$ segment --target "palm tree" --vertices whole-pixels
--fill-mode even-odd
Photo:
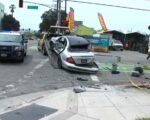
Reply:
[[[14,4],[11,4],[9,8],[12,14],[13,17],[14,9],[16,8]]]

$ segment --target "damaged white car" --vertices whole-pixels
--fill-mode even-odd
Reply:
[[[59,68],[63,68],[68,70],[80,72],[93,73],[97,73],[98,71],[98,67],[95,62],[95,56],[93,52],[91,52],[90,47],[90,43],[85,39],[81,37],[75,36],[61,36],[59,37],[55,37],[51,39],[51,46],[52,50],[56,53],[58,57],[57,59],[57,63],[59,67]]]

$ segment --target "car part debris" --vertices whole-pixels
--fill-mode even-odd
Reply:
[[[132,82],[134,81],[129,78],[129,83],[130,81],[131,85],[135,87],[135,88],[142,89],[141,87],[134,82]]]
[[[117,62],[121,62],[121,57],[119,56],[117,56]]]
[[[131,76],[136,77],[140,77],[140,75],[139,71],[132,71]]]
[[[117,71],[112,71],[112,74],[119,74],[121,72]]]
[[[77,86],[79,87],[74,87],[73,90],[75,93],[79,93],[84,92],[86,91],[85,87],[81,86]]]
[[[140,74],[144,74],[142,73],[144,72],[142,67],[140,63],[138,61],[134,69],[134,71],[138,71]]]
[[[112,74],[119,74],[121,72],[117,71],[117,69],[118,65],[115,63],[113,63],[112,66]]]
[[[84,79],[84,78],[77,77],[77,80],[82,81],[88,81],[88,79]]]
[[[134,70],[140,72],[138,73],[143,74],[143,68],[141,67],[135,67]]]

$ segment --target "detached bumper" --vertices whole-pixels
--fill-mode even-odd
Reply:
[[[96,73],[100,70],[99,69],[96,63],[92,66],[79,66],[65,62],[63,62],[62,65],[63,68],[71,71],[81,72],[88,73]]]

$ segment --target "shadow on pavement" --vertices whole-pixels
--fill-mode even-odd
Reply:
[[[32,61],[33,57],[32,55],[28,55],[24,58],[24,62],[22,62],[15,60],[0,60],[0,65],[17,65],[28,64]]]

